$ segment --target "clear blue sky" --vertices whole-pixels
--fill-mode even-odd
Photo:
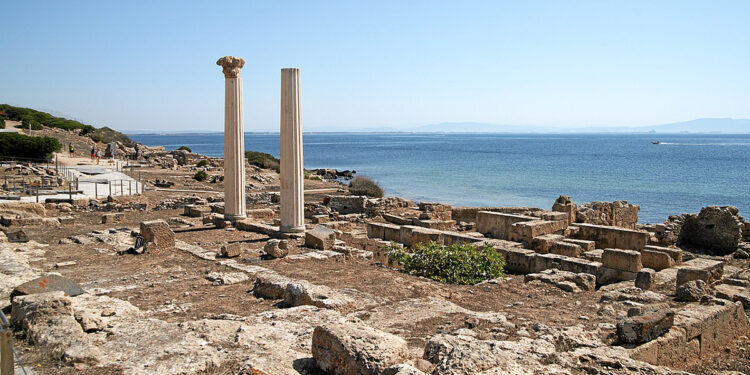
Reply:
[[[236,1],[7,1],[3,1],[0,27],[0,102],[52,111],[95,125],[131,131],[221,130],[223,125],[223,76],[215,61],[223,55],[238,55],[248,60],[243,70],[246,131],[278,130],[280,68],[299,67],[302,71],[302,101],[304,130],[383,127],[404,128],[431,123],[465,121],[523,125],[589,126],[646,125],[712,117],[750,118],[750,1],[324,1]]]

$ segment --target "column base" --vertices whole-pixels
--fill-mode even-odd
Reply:
[[[246,219],[248,217],[245,215],[240,215],[224,214],[224,219],[227,221],[235,222],[238,220]]]
[[[289,226],[281,225],[280,228],[280,232],[285,233],[301,233],[305,232],[306,229],[304,225],[300,226]]]

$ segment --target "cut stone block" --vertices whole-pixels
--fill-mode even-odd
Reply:
[[[562,255],[575,258],[581,256],[583,252],[583,250],[579,245],[571,243],[565,242],[555,242],[549,249],[549,253]]]
[[[686,263],[686,267],[680,268],[677,272],[677,287],[689,281],[697,280],[701,280],[709,284],[721,278],[723,274],[724,262],[698,258]]]
[[[648,232],[608,226],[588,224],[575,224],[574,227],[578,228],[578,234],[576,238],[586,240],[595,241],[598,248],[613,248],[633,250],[641,250],[645,248],[650,236]]]
[[[510,232],[507,238],[512,241],[522,241],[531,244],[534,237],[561,232],[569,225],[566,221],[554,221],[537,220],[531,221],[518,222],[511,225]]]
[[[578,245],[585,251],[594,251],[596,246],[595,241],[585,240],[572,239],[568,238],[565,238],[561,240],[561,241],[570,243]]]
[[[682,263],[682,258],[683,250],[666,247],[650,245],[646,245],[645,250],[657,251],[669,254],[669,256],[673,259],[676,264]]]
[[[332,250],[336,239],[334,230],[329,229],[324,226],[320,225],[316,225],[313,229],[306,232],[305,235],[305,246],[315,248],[322,250]]]
[[[655,281],[656,271],[652,269],[648,268],[642,268],[637,274],[635,281],[635,286],[643,290],[649,290],[653,289],[655,285]]]
[[[618,322],[616,327],[618,339],[621,343],[632,344],[638,344],[648,342],[660,336],[668,331],[673,326],[675,313],[670,309],[647,310],[643,315],[636,316],[624,319]]]
[[[602,255],[602,263],[604,267],[630,272],[634,273],[638,272],[642,268],[641,253],[636,251],[616,249],[605,249]]]
[[[152,221],[140,222],[140,232],[146,242],[152,242],[149,246],[149,250],[156,249],[165,249],[174,248],[175,244],[175,239],[174,232],[170,229],[168,224],[163,220],[156,220]]]
[[[650,268],[659,271],[668,268],[672,267],[674,265],[674,261],[670,255],[664,252],[648,250],[645,249],[641,251],[641,260],[644,267]]]
[[[538,236],[533,238],[530,245],[532,249],[539,253],[544,254],[548,253],[551,246],[555,243],[564,239],[563,235],[555,234],[549,234]]]
[[[508,240],[512,225],[518,222],[533,221],[539,220],[537,218],[528,216],[486,211],[479,211],[477,214],[477,231],[489,237],[494,238]]]
[[[241,255],[241,247],[239,243],[229,243],[229,244],[222,246],[220,251],[220,255],[223,257],[228,258],[237,257]]]
[[[12,291],[10,295],[11,301],[17,296],[37,294],[51,292],[59,291],[63,292],[65,296],[76,296],[85,293],[81,287],[71,280],[59,275],[51,274],[49,275],[37,278],[16,286]]]

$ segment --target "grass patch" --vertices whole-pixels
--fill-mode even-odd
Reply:
[[[265,153],[253,151],[246,151],[245,156],[249,164],[262,168],[275,170],[276,172],[280,172],[280,160],[272,155]]]
[[[52,153],[60,151],[62,146],[56,138],[50,137],[33,137],[15,133],[0,133],[0,157],[9,158],[14,158],[46,159],[50,158]]]
[[[445,246],[432,242],[418,244],[411,249],[405,249],[392,245],[386,248],[388,257],[400,264],[405,272],[412,275],[426,277],[433,280],[445,283],[454,284],[472,285],[487,280],[504,276],[505,259],[492,246],[481,248],[475,245],[463,243]]]
[[[351,194],[356,195],[364,195],[370,197],[376,198],[380,198],[384,196],[384,192],[382,188],[376,182],[369,178],[364,176],[357,176],[349,182],[349,190]]]
[[[208,160],[203,159],[199,161],[196,164],[197,167],[204,167],[208,165],[209,164]]]

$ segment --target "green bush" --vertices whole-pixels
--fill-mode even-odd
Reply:
[[[176,149],[178,150],[184,150],[190,152],[192,152],[191,148],[187,146],[181,146]]]
[[[384,192],[382,188],[374,181],[364,176],[357,176],[349,182],[349,190],[351,194],[356,195],[364,195],[369,197],[380,198],[384,196]]]
[[[276,172],[280,172],[280,160],[272,155],[265,153],[253,151],[246,151],[245,156],[249,164],[262,168],[275,170]]]
[[[392,245],[386,248],[388,257],[403,266],[404,271],[412,275],[425,277],[444,283],[472,285],[487,280],[504,276],[503,272],[505,263],[504,258],[493,247],[489,246],[482,248],[472,244],[457,244],[445,246],[432,242],[426,244],[421,242],[409,250]]]
[[[0,116],[0,129],[5,129],[5,117],[1,115]]]
[[[197,167],[204,167],[208,165],[209,164],[208,160],[203,159],[199,161],[196,164]]]
[[[61,150],[61,144],[56,138],[50,137],[33,137],[15,133],[0,133],[0,157],[8,158],[10,157],[40,159],[48,159],[53,152],[57,152]]]
[[[193,178],[198,181],[203,181],[207,179],[208,178],[208,174],[203,170],[199,170],[201,171],[196,172]]]
[[[37,121],[33,119],[25,118],[22,121],[22,128],[25,129],[38,130],[42,130],[43,126]]]

